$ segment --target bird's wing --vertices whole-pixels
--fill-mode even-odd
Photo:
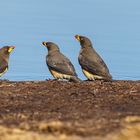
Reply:
[[[5,63],[0,61],[0,76],[1,76],[7,71],[8,67],[7,63],[5,61]]]
[[[49,68],[50,69],[54,70],[60,73],[74,76],[78,76],[77,75],[76,73],[73,65],[68,58],[63,55],[63,54],[60,53],[58,54],[58,53],[54,55],[56,56],[48,56],[46,61]]]
[[[98,58],[100,58],[95,60],[87,57],[85,57],[83,56],[79,58],[79,62],[81,65],[82,69],[84,69],[88,71],[92,74],[101,76],[106,77],[110,77],[111,79],[111,76],[108,69],[106,64],[104,62],[98,54]]]

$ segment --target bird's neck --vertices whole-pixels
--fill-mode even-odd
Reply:
[[[82,46],[81,44],[82,48],[92,48],[92,45],[90,44],[86,45],[88,44],[82,44]]]
[[[2,59],[6,61],[7,63],[9,60],[9,55],[5,55],[5,53],[2,57]]]
[[[54,50],[50,50],[49,49],[48,54],[52,54],[58,52],[60,52],[59,49],[52,49]]]

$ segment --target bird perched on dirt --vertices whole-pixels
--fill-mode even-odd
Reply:
[[[66,79],[74,82],[78,82],[82,81],[78,78],[73,65],[68,58],[61,53],[59,47],[55,43],[51,42],[42,42],[43,45],[48,49],[48,53],[46,57],[46,63],[49,69],[49,70],[53,76],[54,78],[59,79]]]
[[[79,64],[81,65],[82,70],[84,74],[88,79],[89,80],[103,80],[108,81],[112,80],[112,76],[110,75],[109,70],[107,67],[107,66],[100,56],[99,55],[92,46],[92,44],[90,40],[86,37],[78,35],[75,35],[75,38],[80,42],[81,48],[78,59],[79,60]]]
[[[16,46],[5,46],[1,48],[0,49],[0,77],[8,70],[8,66],[9,58],[10,53],[12,52],[15,47]]]

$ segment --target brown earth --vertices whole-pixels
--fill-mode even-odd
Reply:
[[[104,139],[111,140],[118,140],[122,139],[127,140],[127,137],[131,138],[131,133],[133,134],[133,137],[140,138],[140,81],[120,81],[106,82],[100,81],[92,82],[86,81],[79,83],[72,83],[64,81],[50,80],[46,81],[16,82],[0,81],[0,140],[3,138],[4,140],[8,139],[13,140],[19,139],[24,140],[32,140],[36,137],[36,140],[45,140],[46,138],[49,140],[57,140],[61,139],[65,140],[78,140],[82,139],[93,140],[100,140]],[[129,135],[127,132],[130,131]]]

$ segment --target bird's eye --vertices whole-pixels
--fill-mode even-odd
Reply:
[[[6,52],[9,52],[9,48],[8,49],[7,47]]]

